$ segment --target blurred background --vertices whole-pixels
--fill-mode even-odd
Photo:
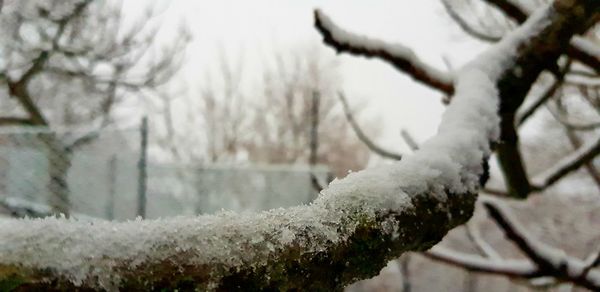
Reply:
[[[344,177],[347,173],[383,163],[394,163],[394,153],[407,155],[434,134],[445,107],[442,94],[420,84],[381,61],[339,54],[324,45],[313,27],[313,9],[320,8],[346,30],[410,47],[427,64],[452,72],[518,25],[514,20],[481,0],[373,1],[344,0],[302,1],[261,0],[243,1],[118,1],[4,0],[0,15],[0,215],[15,217],[41,217],[61,213],[79,219],[125,220],[214,213],[223,210],[250,212],[310,203],[331,180]],[[519,125],[522,154],[531,178],[552,169],[557,162],[600,136],[600,81],[597,71],[564,57],[561,78],[543,73],[525,104],[529,107],[548,94],[547,100]],[[509,201],[518,217],[532,235],[581,259],[598,248],[600,240],[600,161],[595,153],[579,168],[526,201]],[[518,279],[476,273],[436,262],[415,252],[392,262],[377,277],[348,286],[348,291],[578,291],[577,287],[557,281]],[[467,226],[454,229],[440,245],[471,254],[480,254],[474,233],[505,258],[523,258],[479,208]],[[487,190],[503,190],[503,177],[493,158]],[[520,1],[526,11],[543,4],[543,0]],[[597,27],[584,37],[600,48]]]

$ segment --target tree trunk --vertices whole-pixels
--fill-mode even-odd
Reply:
[[[40,134],[40,139],[45,147],[48,164],[48,180],[47,185],[48,195],[47,199],[49,205],[55,213],[68,216],[71,208],[70,199],[70,192],[68,182],[68,176],[72,161],[72,152],[66,147],[55,133],[50,132],[46,133]]]

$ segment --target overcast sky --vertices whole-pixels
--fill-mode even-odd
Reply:
[[[482,44],[471,40],[448,18],[438,0],[289,0],[199,0],[195,1],[181,0],[172,0],[165,14],[167,21],[178,21],[184,18],[190,26],[193,39],[188,51],[188,59],[182,72],[189,84],[197,84],[203,80],[203,70],[215,65],[219,49],[225,48],[230,56],[245,55],[248,70],[261,70],[260,55],[273,48],[287,48],[304,43],[308,45],[321,45],[320,37],[313,27],[312,10],[319,7],[342,27],[354,32],[380,38],[392,42],[399,42],[412,48],[418,56],[441,69],[447,68],[442,58],[447,57],[454,66],[462,64],[484,48]],[[434,134],[443,109],[439,93],[416,83],[406,76],[382,62],[345,55],[340,55],[343,86],[351,103],[360,99],[369,100],[367,115],[380,117],[384,127],[380,143],[388,148],[405,149],[399,134],[401,128],[407,129],[420,141]],[[189,94],[197,93],[191,88]]]

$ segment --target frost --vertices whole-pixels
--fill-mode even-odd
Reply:
[[[77,285],[86,282],[111,290],[119,285],[123,273],[153,264],[166,262],[178,267],[193,266],[208,266],[212,268],[211,281],[217,281],[231,271],[264,266],[271,260],[276,260],[280,253],[295,247],[304,254],[313,254],[349,240],[357,227],[365,222],[374,223],[384,233],[400,239],[406,237],[398,228],[403,223],[387,218],[377,222],[377,216],[393,212],[399,214],[417,212],[414,199],[418,196],[430,196],[440,201],[439,208],[452,196],[471,196],[478,191],[478,178],[483,172],[481,164],[490,154],[490,141],[495,141],[499,136],[498,98],[495,83],[505,69],[512,64],[516,48],[544,25],[544,13],[536,13],[529,22],[460,70],[455,81],[455,96],[443,117],[437,135],[421,145],[420,150],[398,162],[349,174],[345,179],[333,181],[312,204],[283,209],[276,209],[254,214],[227,212],[204,216],[118,222],[57,218],[35,219],[0,219],[0,265],[12,265],[40,270],[50,270]],[[372,44],[369,38],[355,40],[370,46],[388,46],[382,43]],[[401,47],[393,47],[393,52],[410,56],[410,52]],[[346,36],[344,31],[337,31],[341,38]]]
[[[452,84],[452,77],[441,71],[422,62],[411,49],[401,44],[395,43],[390,43],[360,35],[355,35],[339,27],[325,14],[318,10],[316,12],[323,25],[329,29],[335,40],[341,43],[346,43],[361,47],[371,51],[378,51],[382,50],[390,54],[397,59],[407,60],[416,67],[425,71],[427,76],[433,76],[435,80],[440,80],[448,84]]]
[[[575,46],[579,49],[592,56],[598,59],[600,59],[600,44],[594,43],[594,42],[584,38],[576,36],[571,40],[571,44]]]

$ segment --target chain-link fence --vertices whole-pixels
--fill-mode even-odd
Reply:
[[[244,166],[234,165],[186,166],[149,164],[148,169],[148,218],[163,215],[213,213],[222,209],[238,211],[258,211],[281,207],[287,207],[310,202],[319,194],[312,185],[311,174],[315,176],[319,182],[326,183],[329,178],[329,173],[327,168],[323,166],[312,167],[296,165],[252,165]]]
[[[318,195],[312,183],[312,175],[323,184],[327,182],[329,174],[327,168],[320,166],[269,165],[185,166],[169,163],[153,163],[152,157],[145,159],[143,138],[147,133],[142,126],[125,129],[105,129],[98,131],[86,131],[67,129],[50,131],[46,128],[29,128],[0,128],[0,213],[8,213],[17,216],[42,216],[54,213],[67,213],[77,217],[92,217],[121,220],[134,218],[140,214],[140,208],[147,218],[209,213],[224,209],[239,211],[255,211],[296,205],[309,202]]]
[[[6,202],[20,202],[23,207],[26,201],[34,205],[44,205],[54,212],[86,214],[93,217],[110,218],[110,199],[126,201],[111,204],[129,203],[134,200],[137,187],[136,180],[138,176],[139,142],[140,133],[137,128],[123,129],[105,129],[97,131],[88,131],[67,129],[50,131],[46,128],[6,128],[0,129],[0,198],[10,199]],[[122,214],[123,218],[131,214]]]

